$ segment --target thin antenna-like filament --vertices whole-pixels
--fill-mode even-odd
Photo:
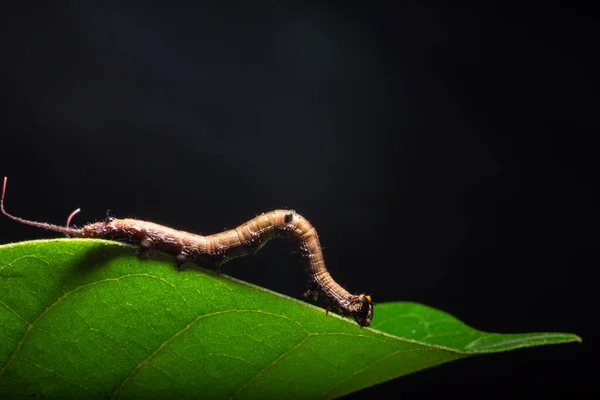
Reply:
[[[2,189],[2,194],[0,198],[0,210],[4,215],[13,220],[21,223],[33,226],[51,230],[59,232],[66,234],[75,235],[81,234],[83,230],[79,229],[69,228],[68,225],[71,219],[79,210],[79,209],[72,213],[69,217],[66,227],[56,225],[42,222],[27,220],[20,218],[8,213],[4,208],[4,200],[7,184],[7,177],[4,178]]]
[[[72,212],[68,217],[66,223],[66,228],[69,228],[70,224],[71,221],[74,216],[82,210],[79,208],[78,208]],[[70,237],[70,235],[65,233],[66,238],[67,237]]]
[[[82,209],[78,208],[72,212],[67,219],[66,226],[68,229],[70,225],[70,223],[73,217],[81,211],[81,210]]]

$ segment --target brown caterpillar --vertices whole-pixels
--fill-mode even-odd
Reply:
[[[370,296],[365,294],[352,295],[332,279],[325,266],[323,255],[316,230],[306,219],[292,210],[276,210],[265,213],[254,218],[234,229],[211,235],[203,236],[177,230],[154,223],[132,219],[118,219],[107,217],[105,221],[88,224],[80,228],[69,227],[72,217],[80,211],[79,208],[70,214],[64,227],[52,224],[27,220],[8,214],[4,208],[4,198],[7,182],[5,176],[0,201],[1,212],[6,216],[18,222],[82,238],[98,238],[122,241],[139,244],[139,255],[152,249],[175,255],[176,264],[179,269],[186,261],[204,265],[208,260],[217,270],[222,264],[234,258],[257,252],[269,240],[274,238],[289,237],[295,239],[309,279],[309,289],[304,296],[311,296],[316,300],[320,292],[328,298],[327,313],[333,305],[338,308],[342,314],[353,317],[360,327],[368,327],[371,323],[373,315],[373,304]]]

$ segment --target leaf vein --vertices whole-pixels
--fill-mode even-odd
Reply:
[[[435,351],[435,349],[423,348],[414,348],[412,349],[408,349],[398,350],[394,352],[385,355],[376,359],[364,366],[345,378],[341,381],[335,385],[330,388],[322,397],[324,397],[333,390],[367,369],[380,362],[386,359],[394,356],[400,354],[405,354],[414,352],[425,351]]]
[[[310,332],[305,338],[297,344],[289,349],[274,360],[246,382],[245,384],[241,386],[230,396],[230,400],[234,398],[238,393],[247,387],[256,380],[267,371],[292,352],[302,346],[311,336]]]
[[[120,385],[116,388],[110,399],[114,399],[125,386],[142,367],[149,364],[150,360],[163,350],[168,344],[183,333],[187,331],[197,322],[202,319],[218,315],[241,311],[250,312],[254,310],[243,310],[231,309],[211,313],[209,314],[198,315],[182,329],[176,332],[167,339],[152,353],[144,360],[137,365],[127,376]]]
[[[113,278],[106,278],[79,286],[65,293],[49,306],[44,309],[28,327],[23,336],[17,345],[14,352],[5,364],[0,371],[0,378],[4,374],[7,369],[14,361],[17,357],[17,355],[23,346],[26,340],[39,322],[55,307],[71,295],[83,289],[107,282],[120,282],[120,280],[131,277],[146,276],[161,280],[162,279],[151,274],[143,273],[139,274],[125,274],[121,276]]]

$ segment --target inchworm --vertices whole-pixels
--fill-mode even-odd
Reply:
[[[289,237],[295,239],[309,279],[309,288],[305,296],[311,296],[316,300],[320,292],[328,298],[327,311],[333,306],[337,307],[343,315],[352,316],[360,327],[368,327],[371,323],[373,315],[373,304],[370,296],[366,294],[352,295],[334,280],[326,269],[321,247],[316,230],[306,219],[292,210],[276,210],[264,213],[233,229],[207,236],[203,236],[177,230],[150,222],[132,219],[116,219],[108,216],[105,221],[88,224],[80,228],[69,227],[72,217],[80,211],[79,208],[70,214],[65,226],[27,220],[9,214],[4,208],[4,198],[7,182],[5,176],[0,201],[1,212],[6,216],[21,223],[62,233],[76,237],[108,239],[138,244],[140,254],[152,249],[175,255],[176,264],[179,269],[186,261],[201,264],[209,262],[218,269],[220,265],[234,258],[257,252],[271,238]]]

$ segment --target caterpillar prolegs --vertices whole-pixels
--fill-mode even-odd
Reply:
[[[118,219],[107,217],[105,221],[88,224],[80,228],[70,227],[70,220],[80,209],[75,210],[68,218],[65,226],[27,220],[9,214],[4,208],[4,198],[7,182],[5,176],[0,201],[0,210],[6,216],[21,223],[58,232],[75,237],[108,239],[138,244],[140,255],[149,250],[156,250],[175,255],[178,268],[186,262],[204,264],[208,261],[217,268],[231,259],[254,253],[264,246],[267,241],[274,238],[291,238],[296,241],[309,281],[309,289],[304,295],[316,299],[321,292],[328,299],[327,312],[333,306],[337,307],[343,315],[351,316],[362,327],[368,327],[371,323],[373,315],[373,304],[370,296],[366,294],[353,295],[333,280],[326,268],[321,247],[316,230],[304,217],[292,210],[276,210],[261,214],[234,229],[211,235],[203,236],[177,230],[150,222],[133,219]]]

